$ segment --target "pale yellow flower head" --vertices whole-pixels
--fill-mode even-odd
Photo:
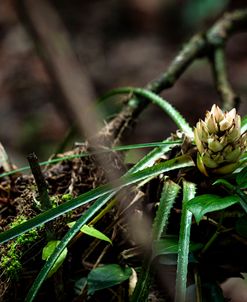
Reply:
[[[196,125],[194,132],[194,139],[198,150],[197,163],[198,167],[202,173],[208,176],[210,173],[223,174],[230,173],[236,169],[238,165],[238,161],[241,155],[246,149],[247,142],[246,144],[247,133],[241,134],[241,118],[236,112],[235,108],[228,112],[223,112],[217,105],[213,105],[211,111],[207,111],[206,114],[205,120],[200,120]]]

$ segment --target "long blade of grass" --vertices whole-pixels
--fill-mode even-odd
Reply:
[[[193,160],[187,155],[183,155],[181,156],[167,161],[163,163],[158,164],[152,167],[147,168],[135,173],[125,175],[111,185],[109,184],[101,186],[83,194],[57,207],[40,214],[24,223],[17,226],[0,234],[0,243],[2,243],[16,237],[25,232],[33,228],[41,225],[70,211],[84,204],[96,199],[109,193],[116,192],[122,188],[129,185],[133,184],[149,177],[154,177],[162,173],[172,170],[180,168],[194,166]]]
[[[166,145],[156,147],[145,156],[130,169],[128,173],[133,173],[148,167],[152,166],[155,162],[157,160],[163,155],[167,153],[171,148],[172,147],[177,146],[181,144],[181,142],[177,141],[176,141],[177,143],[173,145],[166,144]],[[165,141],[167,142],[171,140],[169,139]]]
[[[180,129],[185,133],[191,138],[194,138],[193,131],[187,122],[181,114],[168,102],[162,98],[158,95],[154,93],[149,90],[141,88],[129,87],[122,87],[120,88],[114,89],[109,92],[103,96],[100,100],[104,100],[118,94],[135,94],[143,97],[149,100],[160,107],[161,109],[165,111],[168,115],[175,123],[178,127]]]
[[[179,242],[178,251],[177,270],[176,277],[175,302],[186,302],[186,295],[187,275],[188,259],[190,240],[190,232],[192,217],[192,212],[188,211],[186,205],[188,201],[195,197],[196,186],[194,183],[183,181],[183,197],[182,212],[180,228]]]
[[[168,222],[168,218],[173,204],[179,192],[180,186],[170,180],[165,180],[162,192],[158,209],[155,218],[153,226],[153,240],[159,240],[162,234],[166,229]],[[131,298],[131,302],[146,301],[148,297],[149,289],[152,280],[151,263],[152,259],[149,258],[144,261],[140,275],[136,286],[133,294]]]
[[[118,146],[117,146],[96,152],[85,153],[75,154],[52,159],[47,161],[40,162],[39,164],[40,166],[44,166],[52,164],[55,164],[62,161],[69,160],[76,158],[80,158],[87,157],[91,155],[95,155],[114,151],[126,151],[136,149],[148,148],[157,147],[162,149],[167,147],[168,145],[169,147],[181,144],[182,140],[171,141],[173,140],[165,140],[161,142],[156,142],[137,144]],[[20,173],[31,169],[30,168],[29,166],[26,166],[21,168],[6,172],[0,174],[0,178],[8,176],[16,173]]]

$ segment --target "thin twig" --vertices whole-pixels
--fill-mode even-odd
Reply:
[[[207,39],[210,44],[216,46],[220,46],[224,45],[231,35],[237,32],[246,31],[247,25],[247,9],[241,9],[231,12],[225,13],[223,17],[216,22],[207,32]]]
[[[235,107],[236,108],[238,108],[240,102],[240,98],[234,92],[228,79],[226,65],[225,50],[221,47],[216,47],[213,52],[212,61],[212,68],[214,76],[215,81],[215,85],[218,92],[222,101],[222,107],[223,109],[228,111]]]
[[[151,82],[145,87],[155,93],[159,93],[163,90],[172,87],[179,78],[183,73],[195,59],[203,55],[203,51],[205,50],[206,46],[206,42],[203,34],[197,34],[190,39],[172,61],[168,68],[166,72],[162,74],[159,78]]]
[[[35,153],[32,153],[27,156],[27,157],[30,167],[36,183],[38,189],[41,207],[42,211],[43,209],[44,211],[49,209],[52,208],[52,204],[49,197],[48,193],[47,186],[46,182],[42,173],[39,165],[37,155],[36,157]]]

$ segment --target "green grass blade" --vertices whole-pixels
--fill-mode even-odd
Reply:
[[[168,222],[168,218],[173,204],[179,192],[180,186],[170,180],[165,180],[164,185],[159,205],[154,222],[153,227],[153,240],[159,240],[163,231],[166,229]],[[149,289],[152,277],[151,268],[151,263],[152,259],[146,259],[143,264],[141,272],[135,289],[133,294],[131,298],[131,302],[146,301],[148,297]]]
[[[109,148],[108,152],[113,151],[126,151],[136,149],[146,148],[157,147],[165,147],[169,146],[169,147],[183,143],[182,142],[181,140],[177,140],[173,141],[168,139],[160,142],[155,142],[138,144],[126,145],[121,146],[117,146],[110,148]]]
[[[0,243],[2,243],[16,237],[25,232],[35,227],[39,226],[76,208],[82,205],[98,198],[112,192],[117,191],[126,186],[133,184],[149,177],[154,177],[162,173],[172,170],[180,168],[194,166],[194,163],[190,157],[186,155],[184,155],[174,159],[158,164],[152,167],[147,168],[135,173],[125,175],[117,181],[111,185],[107,184],[94,189],[79,196],[57,207],[40,214],[24,223],[17,226],[0,234]]]
[[[175,146],[181,144],[182,141],[178,140],[174,141],[170,140],[165,140],[161,142],[156,142],[137,144],[118,146],[113,147],[111,148],[107,148],[104,150],[96,152],[87,153],[87,152],[83,153],[66,156],[61,157],[52,159],[47,161],[40,162],[39,164],[40,166],[44,166],[57,163],[66,160],[70,160],[76,158],[80,158],[87,157],[91,155],[95,155],[114,151],[126,151],[136,149],[148,148],[157,147],[162,149],[163,148]],[[16,173],[20,173],[25,171],[30,170],[30,166],[26,166],[21,168],[6,172],[0,174],[0,178],[8,176]]]
[[[184,181],[183,184],[183,195],[182,214],[180,227],[180,231],[178,251],[177,271],[176,276],[175,302],[185,302],[186,298],[187,273],[189,248],[190,244],[190,231],[192,219],[192,213],[187,209],[186,205],[188,201],[195,197],[196,185],[190,182]]]
[[[161,236],[162,233],[166,231],[166,230],[171,209],[180,189],[179,185],[170,180],[165,180],[162,192],[158,209],[154,220],[153,229],[153,239],[155,240],[159,240]]]
[[[167,113],[169,117],[173,120],[178,127],[180,129],[185,133],[191,138],[194,138],[193,131],[187,122],[181,114],[168,102],[162,98],[158,95],[146,89],[141,88],[127,87],[121,87],[123,88],[119,88],[111,90],[110,92],[103,96],[100,100],[104,100],[115,95],[120,94],[129,94],[134,93],[132,94],[138,95],[147,99],[157,105]]]
[[[241,134],[242,134],[247,131],[247,115],[241,118]]]

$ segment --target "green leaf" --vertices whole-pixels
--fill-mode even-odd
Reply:
[[[247,187],[247,167],[244,168],[237,174],[236,181],[238,185],[241,189],[246,189]]]
[[[112,242],[109,237],[108,237],[104,234],[93,227],[91,226],[85,225],[79,230],[82,232],[88,235],[99,239],[105,241],[110,242],[108,243],[112,244]]]
[[[233,205],[240,201],[240,197],[233,195],[228,196],[226,197],[222,197],[217,195],[209,194],[204,194],[206,195],[201,195],[194,198],[190,200],[187,204],[187,209],[192,212],[194,216],[197,223],[199,223],[203,216],[207,213],[216,211],[224,209]]]
[[[92,294],[96,291],[103,289],[108,288],[121,283],[128,279],[132,275],[132,271],[130,267],[123,268],[117,264],[108,264],[110,265],[105,265],[101,267],[96,268],[90,271],[87,281],[88,283],[88,295]]]
[[[60,241],[58,240],[51,240],[53,241],[49,241],[42,251],[42,260],[46,260],[46,262],[53,253],[56,247],[59,245]],[[65,248],[60,255],[50,270],[47,276],[47,278],[51,277],[59,268],[61,266],[65,259],[67,255],[68,250]]]
[[[112,243],[111,239],[101,232],[93,227],[93,226],[84,225],[80,230],[83,233],[96,238],[101,240],[109,242],[111,245]],[[75,224],[75,222],[71,222],[67,224],[70,228]]]

